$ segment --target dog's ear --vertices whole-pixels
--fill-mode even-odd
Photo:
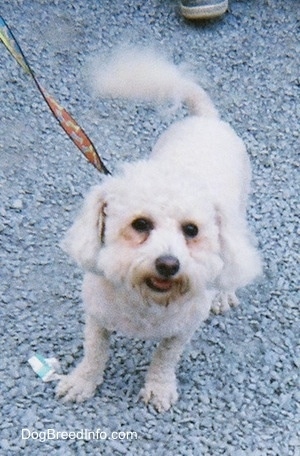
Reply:
[[[219,238],[221,254],[224,266],[218,280],[220,288],[233,291],[240,287],[247,285],[262,273],[262,266],[260,256],[255,247],[255,242],[254,237],[248,229],[246,220],[240,214],[226,214],[221,210],[217,208],[217,224],[219,228]]]
[[[104,242],[105,232],[105,212],[106,204],[103,197],[102,186],[95,186],[86,197],[82,208],[74,223],[68,231],[60,244],[63,250],[67,253],[84,269],[93,272],[97,272],[97,257],[101,247]]]

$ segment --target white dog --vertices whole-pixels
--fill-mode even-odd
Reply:
[[[160,137],[149,159],[125,165],[120,175],[105,178],[103,184],[95,187],[87,197],[81,213],[67,234],[62,247],[86,270],[83,286],[83,294],[86,316],[84,358],[74,371],[61,379],[56,393],[66,400],[81,401],[91,397],[103,380],[103,374],[108,355],[109,335],[114,330],[129,336],[160,341],[146,376],[145,385],[140,394],[145,403],[151,402],[158,411],[167,410],[178,399],[175,370],[184,346],[212,309],[222,310],[237,304],[236,289],[246,285],[258,275],[261,269],[259,256],[251,241],[246,220],[246,203],[250,179],[250,167],[244,144],[228,124],[220,120],[216,110],[206,93],[177,67],[148,51],[132,52],[117,55],[96,78],[96,85],[102,94],[131,98],[181,101],[187,105],[193,115],[174,124]]]

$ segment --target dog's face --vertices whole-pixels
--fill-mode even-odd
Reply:
[[[96,188],[89,198],[89,209],[84,212],[71,229],[70,234],[74,239],[68,243],[66,250],[87,268],[103,273],[107,279],[117,287],[125,287],[129,290],[135,289],[145,301],[154,302],[165,305],[197,292],[199,288],[214,280],[223,265],[219,255],[219,242],[215,211],[209,200],[209,196],[197,182],[185,182],[183,176],[175,176],[173,171],[170,176],[162,175],[156,167],[141,163],[129,166],[124,176],[117,178],[109,178],[105,184]],[[81,252],[87,257],[87,261],[81,260],[71,245],[81,241],[85,245]],[[78,225],[79,220],[86,232],[84,236]],[[86,235],[90,230],[90,241]]]

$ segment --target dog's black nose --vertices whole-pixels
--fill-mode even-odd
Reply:
[[[162,276],[166,278],[172,277],[173,276],[179,271],[180,265],[179,261],[176,257],[169,255],[165,255],[158,257],[155,262],[155,266],[158,273]]]

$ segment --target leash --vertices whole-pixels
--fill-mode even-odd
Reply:
[[[96,150],[96,149],[92,142],[84,131],[77,123],[67,110],[60,106],[57,102],[40,83],[31,68],[21,48],[11,30],[6,23],[4,19],[0,15],[0,39],[14,58],[23,69],[33,80],[39,91],[56,119],[65,132],[86,158],[98,171],[107,174],[111,174],[104,164]]]

